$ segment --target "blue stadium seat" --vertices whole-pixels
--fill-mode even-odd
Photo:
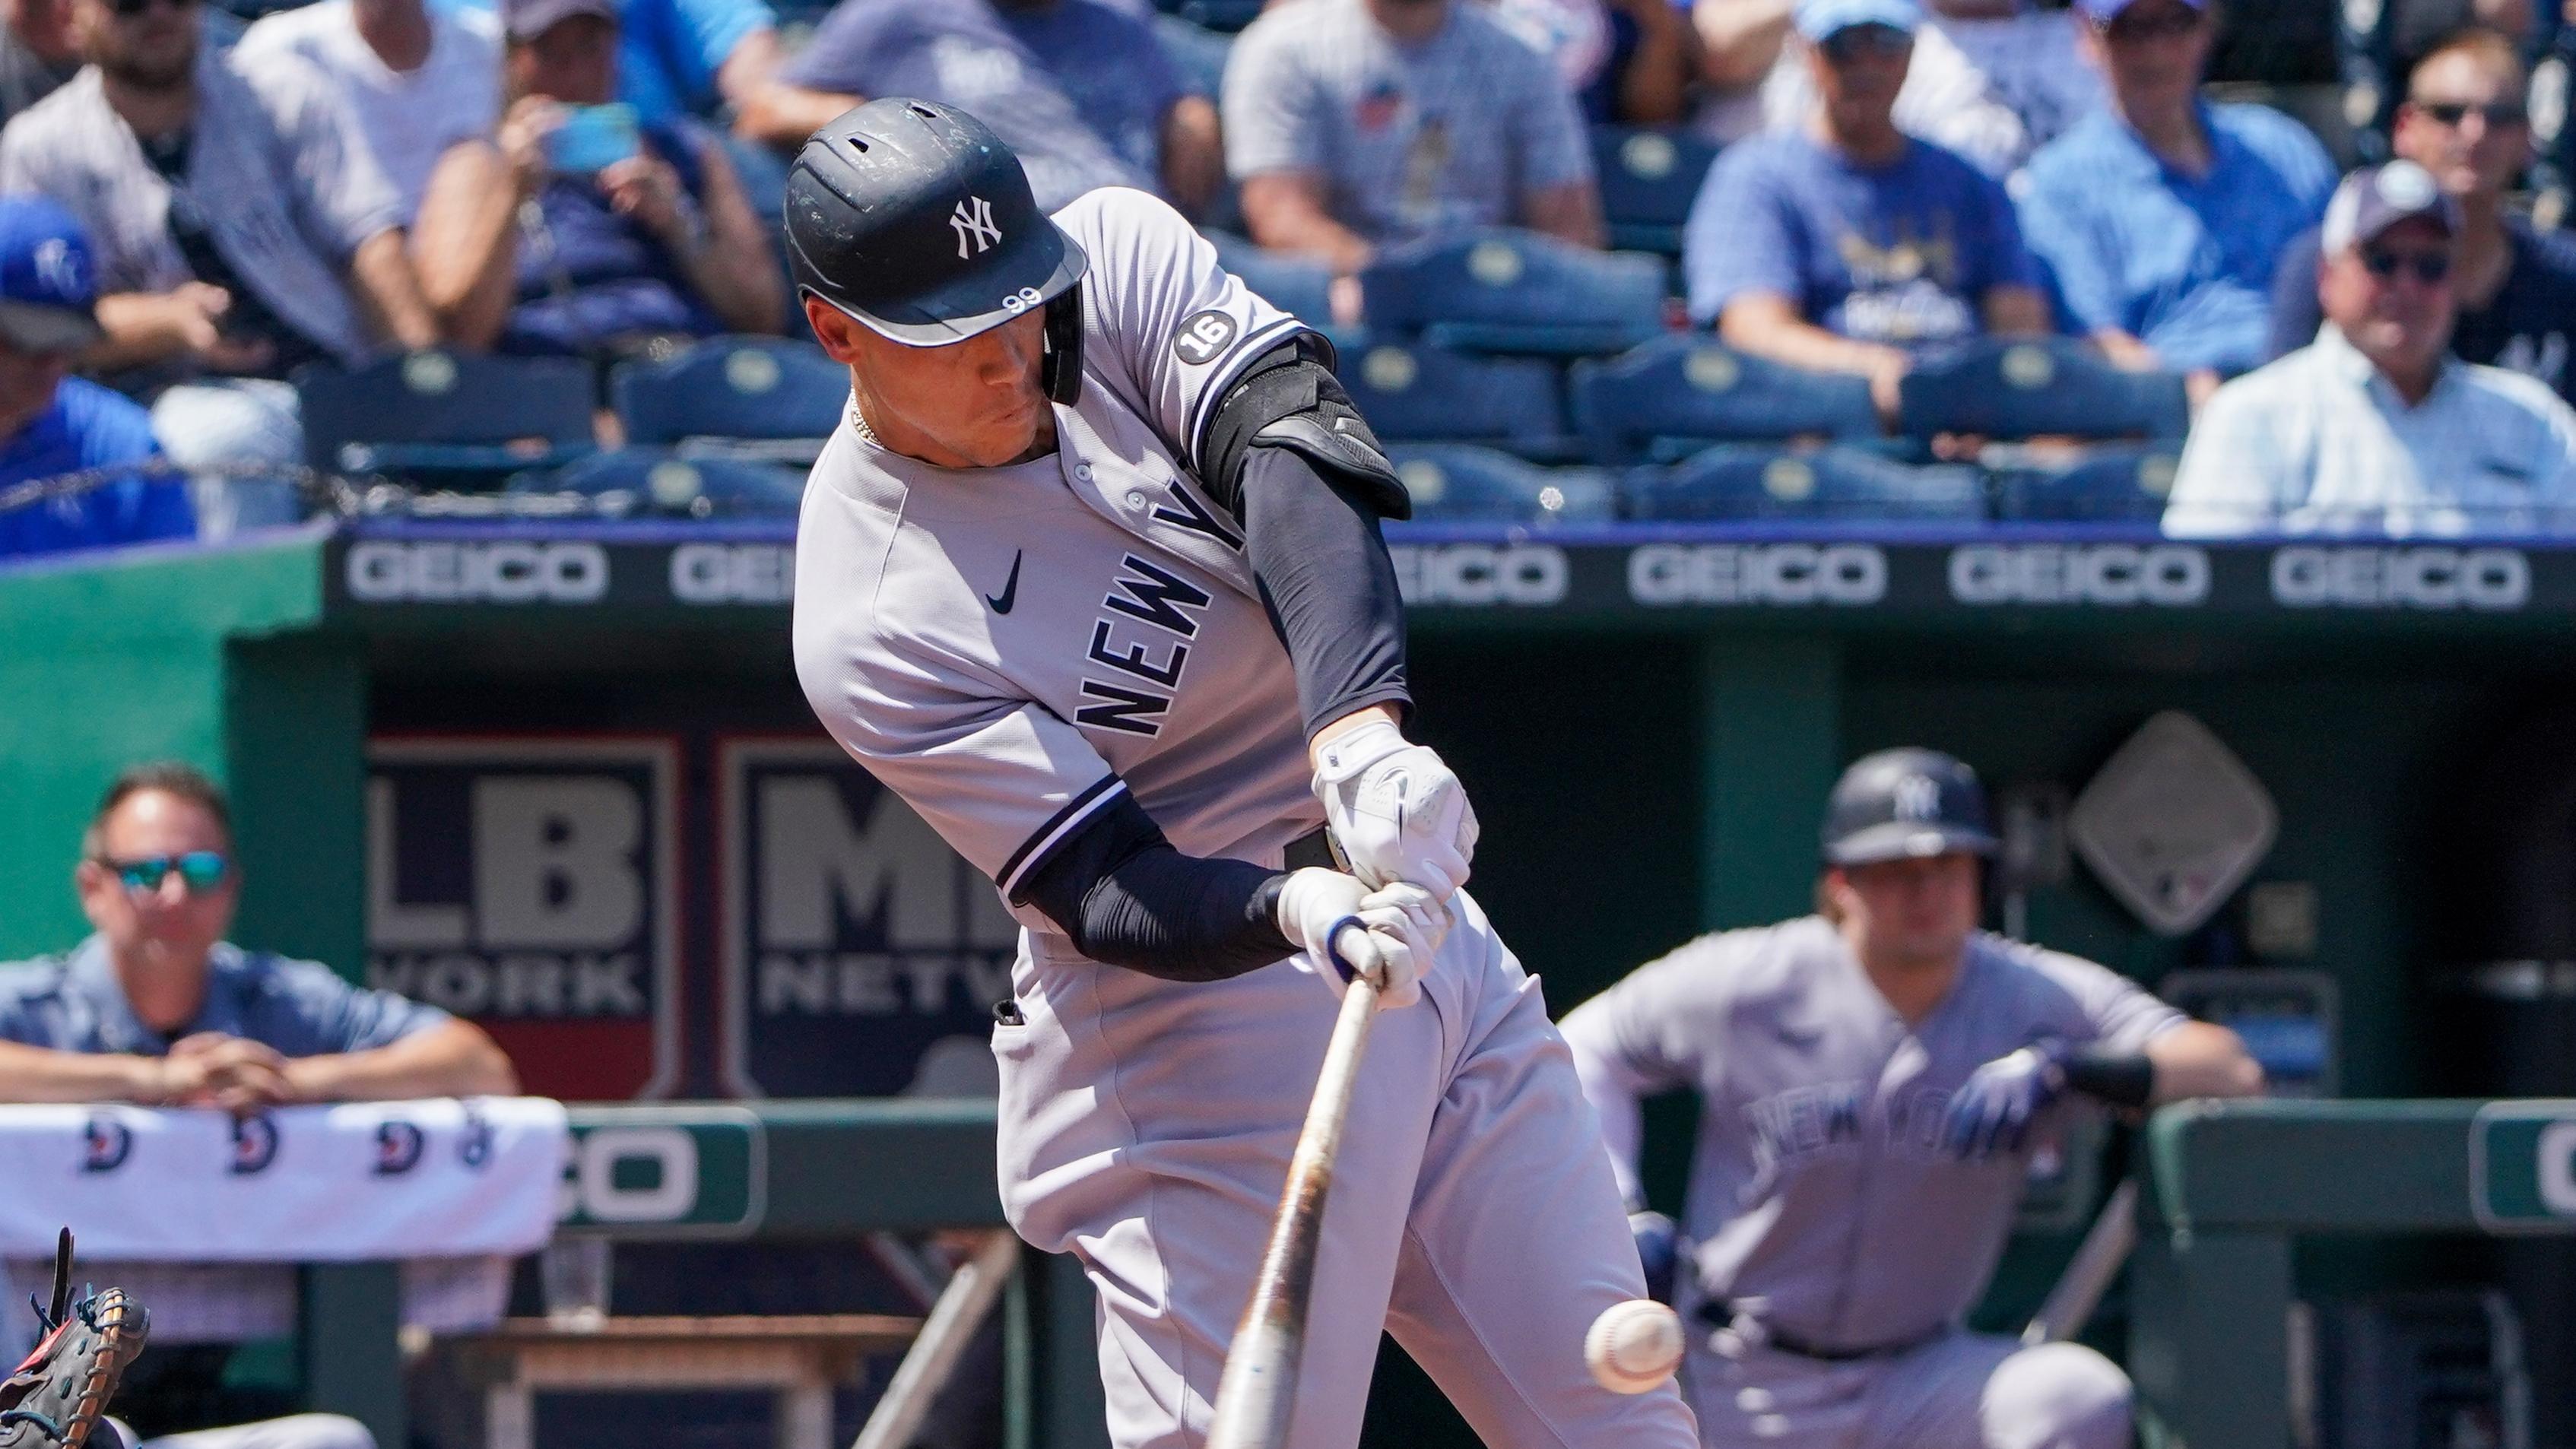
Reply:
[[[1203,233],[1217,250],[1220,264],[1255,294],[1317,328],[1327,330],[1331,317],[1330,295],[1331,271],[1325,265],[1302,258],[1268,251],[1239,236],[1211,228]]]
[[[2182,378],[2175,373],[2122,371],[2072,338],[2010,339],[1988,338],[1919,361],[1901,384],[1900,431],[1915,438],[1953,432],[2005,439],[2052,436],[2104,439],[2130,437],[2179,438],[2188,427],[2189,409]]]
[[[677,356],[664,361],[634,360],[618,364],[611,374],[611,399],[631,444],[676,445],[694,455],[723,455],[808,464],[841,420],[851,390],[848,371],[810,343],[779,338],[718,337],[693,344]]]
[[[2093,444],[2073,453],[2040,454],[2035,450],[1990,450],[1985,462],[1994,483],[1997,518],[2009,521],[2115,521],[2154,522],[2160,519],[2177,470],[2180,448],[2171,442]]]
[[[320,363],[296,372],[309,463],[320,470],[348,473],[397,473],[440,482],[493,479],[524,468],[562,463],[593,449],[593,384],[589,364],[577,359],[473,356],[428,350],[387,359],[350,372]]]
[[[1727,444],[1708,449],[1670,468],[1639,468],[1627,479],[1627,515],[1649,520],[1756,519],[1847,521],[1978,522],[1986,517],[1985,476],[1971,465],[1910,465],[1865,448],[1843,445],[1800,450],[1760,444]]]
[[[1711,142],[1683,131],[1595,124],[1591,131],[1597,180],[1613,247],[1679,257],[1687,216],[1718,148]]]
[[[1572,371],[1571,404],[1576,425],[1600,461],[1675,460],[1710,442],[1878,435],[1879,423],[1866,380],[1856,375],[1813,373],[1732,350],[1705,336],[1669,335],[1607,360],[1578,362]]]
[[[1451,444],[1390,444],[1390,456],[1413,501],[1413,519],[1428,522],[1493,521],[1544,525],[1573,522],[1607,522],[1617,517],[1616,482],[1608,471],[1594,468],[1547,468],[1490,448]]]
[[[1569,456],[1556,369],[1535,359],[1477,358],[1432,347],[1379,343],[1343,351],[1337,373],[1360,411],[1383,441],[1486,442],[1529,457],[1552,461]]]
[[[556,469],[530,470],[511,476],[504,491],[513,494],[576,494],[593,499],[604,513],[674,515],[688,517],[795,517],[800,505],[805,477],[803,469],[739,459],[684,456],[659,448],[631,447],[595,453]]]
[[[1156,9],[1210,29],[1230,33],[1241,31],[1259,16],[1267,0],[1156,0]]]
[[[1633,254],[1595,252],[1527,231],[1494,228],[1405,247],[1380,256],[1361,276],[1366,321],[1373,331],[1419,334],[1432,345],[1489,353],[1572,356],[1618,352],[1660,334],[1665,324],[1665,267],[1659,259]]]

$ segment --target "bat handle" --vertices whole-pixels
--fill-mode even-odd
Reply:
[[[1349,983],[1324,1057],[1314,1095],[1294,1150],[1281,1202],[1247,1308],[1225,1362],[1214,1403],[1205,1449],[1276,1449],[1285,1443],[1313,1286],[1314,1267],[1325,1205],[1362,1058],[1378,1004],[1380,978],[1363,974]]]

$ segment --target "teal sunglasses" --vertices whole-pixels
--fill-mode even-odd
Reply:
[[[217,851],[194,851],[174,856],[154,856],[125,860],[101,858],[96,863],[115,873],[123,886],[133,892],[156,892],[172,872],[177,872],[190,895],[207,893],[222,885],[231,871],[227,855]]]

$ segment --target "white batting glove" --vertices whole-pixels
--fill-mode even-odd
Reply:
[[[1281,889],[1276,913],[1281,931],[1300,951],[1296,964],[1318,976],[1339,1000],[1352,979],[1363,974],[1379,977],[1381,1008],[1408,1006],[1420,998],[1419,982],[1439,944],[1441,935],[1424,929],[1435,922],[1445,931],[1446,912],[1419,887],[1398,886],[1374,893],[1353,876],[1319,867],[1292,871]]]
[[[1322,748],[1315,783],[1333,835],[1353,873],[1374,887],[1402,881],[1422,887],[1442,903],[1467,881],[1479,825],[1460,781],[1431,748],[1408,743],[1391,722],[1374,721],[1339,736]]]

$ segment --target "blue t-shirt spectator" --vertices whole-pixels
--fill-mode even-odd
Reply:
[[[218,943],[208,956],[205,998],[193,1022],[166,1035],[139,1021],[117,977],[104,939],[93,935],[68,954],[0,966],[0,1040],[52,1050],[161,1056],[180,1038],[202,1032],[216,1032],[262,1043],[290,1059],[376,1049],[451,1019],[448,1013],[389,992],[354,987],[324,965]]]
[[[1157,190],[1152,170],[1132,165],[1092,128],[1043,62],[1004,25],[985,0],[840,0],[816,31],[809,45],[780,69],[783,84],[815,92],[862,97],[911,96],[959,107],[978,117],[1019,154],[1039,206],[1052,211],[1091,189],[1112,185]]]
[[[2339,177],[2324,149],[2299,123],[2264,106],[2232,103],[2199,108],[2213,158],[2208,174],[2194,178],[2170,167],[2110,109],[2096,111],[2037,153],[2025,171],[2020,198],[2022,228],[2053,283],[2062,324],[2081,334],[2116,328],[2148,344],[2169,367],[2239,373],[2267,357],[2271,285],[2280,251],[2298,233],[2316,225]]]
[[[2519,217],[2506,217],[2503,223],[2511,249],[2511,264],[2502,285],[2482,307],[2459,307],[2449,347],[2463,361],[2497,366],[2538,379],[2576,404],[2576,366],[2571,366],[2571,350],[2576,350],[2576,239],[2559,232],[2540,233]],[[2295,239],[2283,253],[2275,278],[2270,355],[2283,356],[2315,341],[2323,316],[2318,296],[2319,232],[2312,230]]]
[[[1739,142],[1721,153],[1694,202],[1685,232],[1684,265],[1690,314],[1696,323],[1713,325],[1731,297],[1757,291],[1783,296],[1812,324],[1856,340],[1913,348],[1974,336],[1983,330],[1982,300],[1991,288],[2037,286],[2035,265],[2023,245],[2012,207],[2001,187],[1961,156],[1918,138],[1909,140],[1900,159],[1884,167],[1864,167],[1802,132],[1774,132]]]
[[[1193,91],[1148,25],[1095,0],[1041,0],[1035,4],[1003,0],[994,7],[1009,31],[1036,57],[1089,126],[1127,164],[1146,176],[1160,177],[1163,123],[1174,105]]]
[[[667,119],[679,114],[711,114],[722,101],[716,86],[718,72],[740,43],[757,32],[776,28],[776,16],[765,0],[623,0],[619,13],[621,44],[618,62],[619,96],[647,120]],[[494,0],[432,0],[446,8],[495,9]]]
[[[0,488],[85,470],[140,462],[159,454],[145,410],[124,396],[82,378],[62,380],[50,407],[0,444]],[[194,537],[197,524],[181,479],[122,478],[74,495],[0,513],[0,556],[18,556],[154,539]]]

